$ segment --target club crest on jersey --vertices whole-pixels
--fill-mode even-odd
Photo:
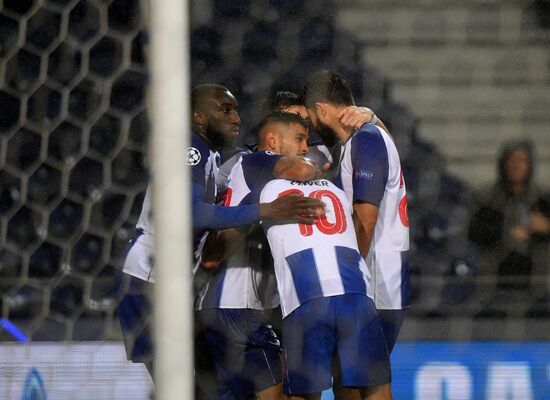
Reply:
[[[189,147],[187,150],[187,165],[192,166],[196,165],[200,162],[201,158],[201,154],[199,150],[197,148],[193,147]]]
[[[374,173],[370,171],[364,170],[358,170],[356,171],[355,172],[355,178],[365,179],[368,180],[372,180]]]

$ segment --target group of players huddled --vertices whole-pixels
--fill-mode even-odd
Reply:
[[[336,399],[392,399],[390,356],[409,304],[407,254],[409,241],[406,192],[398,152],[386,127],[369,108],[355,106],[349,83],[335,71],[320,71],[309,78],[300,95],[281,91],[265,102],[265,115],[257,131],[257,144],[254,149],[235,147],[240,125],[236,98],[223,86],[205,83],[192,89],[192,140],[185,156],[192,173],[196,345],[195,350],[196,399],[320,399],[322,391],[332,387]],[[151,309],[148,294],[155,280],[154,245],[150,194],[147,190],[134,238],[130,244],[123,269],[128,276],[127,291],[118,310],[129,359],[144,362],[152,372]],[[323,143],[311,144],[311,133],[316,133]]]

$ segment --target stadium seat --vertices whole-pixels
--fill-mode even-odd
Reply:
[[[89,157],[84,157],[74,166],[71,172],[69,180],[69,188],[70,192],[83,198],[92,197],[98,198],[104,185],[103,176],[103,164]]]
[[[123,32],[123,33],[136,31],[139,27],[142,16],[141,17],[142,9],[140,0],[114,0],[109,4],[108,11],[108,16],[109,28],[114,31]]]
[[[303,0],[269,0],[271,7],[277,11],[279,16],[279,19],[294,18],[297,16],[301,15],[304,9],[304,5],[305,1]]]
[[[15,175],[4,170],[0,171],[0,215],[4,216],[9,214],[18,207],[21,194],[21,182],[20,178]]]
[[[64,199],[51,213],[49,219],[49,234],[53,237],[60,240],[66,240],[74,236],[81,228],[83,213],[83,207],[79,204],[70,200]]]
[[[35,87],[38,82],[40,72],[41,64],[40,56],[26,49],[21,49],[6,63],[6,80],[8,85],[15,90],[23,92],[31,92]]]
[[[242,61],[247,64],[266,65],[277,59],[278,39],[278,32],[273,25],[264,21],[260,21],[253,26],[249,31],[244,34],[242,48]]]
[[[0,287],[4,293],[8,288],[21,278],[22,267],[23,265],[22,257],[16,253],[7,249],[3,248],[0,251]]]
[[[71,250],[70,267],[74,272],[85,274],[91,274],[101,266],[103,261],[104,248],[104,243],[102,238],[88,233],[85,233],[74,245]]]
[[[33,174],[29,179],[28,190],[27,194],[31,200],[41,204],[47,204],[56,198],[60,195],[61,187],[62,173],[58,169],[43,163]]]
[[[0,103],[3,107],[3,111],[0,117],[0,133],[6,133],[12,131],[17,125],[19,120],[20,106],[20,100],[0,89]]]
[[[246,17],[250,10],[250,0],[214,0],[213,4],[214,10],[214,17],[217,18],[238,19],[242,19]]]
[[[4,57],[13,49],[17,42],[19,26],[18,22],[12,18],[2,14],[0,17],[0,57]],[[17,3],[21,4],[24,2],[19,2]],[[7,5],[4,6],[7,7]]]
[[[99,34],[100,28],[100,14],[95,5],[89,2],[80,0],[71,10],[69,14],[68,34],[78,42],[81,43],[86,43],[92,40]]]
[[[122,43],[117,40],[117,39],[105,36],[90,49],[90,69],[94,72],[102,76],[109,77],[118,69],[122,60]],[[67,60],[71,66],[71,60]]]
[[[20,208],[13,217],[11,217],[7,225],[7,241],[18,248],[22,250],[26,249],[39,239],[40,229],[42,225],[42,216],[37,211],[27,206]]]
[[[203,63],[207,66],[212,66],[220,62],[221,60],[220,48],[222,40],[221,34],[214,28],[209,26],[203,26],[194,30],[191,34],[191,50],[192,62],[194,65],[198,63]]]
[[[29,127],[42,132],[50,129],[61,120],[62,94],[59,90],[44,84],[34,93],[30,97],[27,103],[27,115]]]
[[[82,280],[72,277],[64,278],[52,288],[50,300],[50,311],[53,315],[57,315],[61,317],[67,317],[72,318],[76,317],[82,313],[84,306],[84,290],[85,286]]]
[[[332,21],[320,18],[313,18],[305,23],[299,34],[298,38],[300,59],[304,61],[308,60],[311,62],[327,57],[331,54],[333,47],[335,29]]]
[[[63,248],[48,242],[43,242],[37,250],[35,250],[30,258],[29,265],[28,276],[31,278],[40,278],[46,280],[54,277],[61,271],[63,260]]]
[[[6,293],[8,301],[7,303],[8,313],[7,317],[12,320],[23,319],[33,319],[41,315],[43,307],[44,293],[41,289],[27,284],[16,289],[8,290]]]

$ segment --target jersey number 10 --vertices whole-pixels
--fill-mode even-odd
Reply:
[[[345,232],[347,228],[346,217],[343,205],[337,195],[330,191],[326,190],[318,190],[310,193],[308,197],[320,200],[324,197],[328,198],[333,209],[324,211],[332,211],[335,218],[333,222],[328,222],[325,214],[315,220],[315,227],[322,233],[328,235],[332,235]],[[300,233],[304,236],[311,236],[313,233],[313,225],[299,224]],[[278,198],[285,195],[294,194],[304,196],[304,193],[298,189],[290,189],[279,193]]]

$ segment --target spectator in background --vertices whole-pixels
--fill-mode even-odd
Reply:
[[[478,251],[478,260],[479,272],[480,276],[499,276],[499,285],[513,289],[525,289],[528,277],[532,268],[532,255],[530,251],[530,234],[529,222],[530,210],[540,196],[540,191],[532,182],[534,167],[534,159],[531,142],[526,141],[512,141],[504,145],[498,160],[498,177],[494,185],[479,192],[474,197],[468,235],[470,241]],[[482,285],[480,292],[487,296],[491,296],[496,288],[493,282],[488,282],[486,286],[481,280]]]
[[[529,227],[530,239],[529,248],[532,259],[532,264],[533,268],[531,278],[531,290],[536,297],[547,296],[550,292],[550,194],[546,194],[538,199],[531,209],[529,220]]]
[[[540,26],[546,29],[550,28],[550,0],[533,0],[532,6],[534,9],[536,17]]]

